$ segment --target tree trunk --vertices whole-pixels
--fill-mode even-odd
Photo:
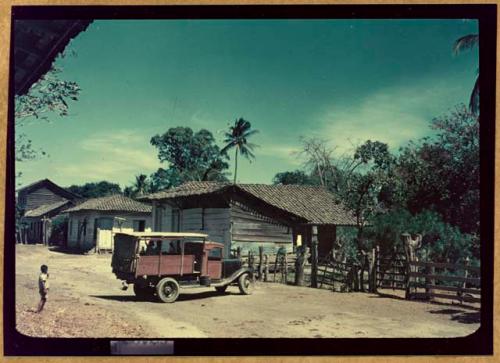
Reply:
[[[236,146],[235,151],[235,165],[234,180],[233,184],[236,184],[237,174],[238,157],[238,146]]]

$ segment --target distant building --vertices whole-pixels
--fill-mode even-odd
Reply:
[[[88,251],[94,249],[98,252],[102,250],[113,250],[113,232],[151,231],[151,220],[152,206],[121,195],[114,195],[104,197],[89,199],[82,203],[74,207],[67,210],[68,216],[68,230],[67,235],[68,247],[84,251]]]
[[[187,182],[178,187],[145,196],[140,199],[152,201],[153,210],[152,214],[154,231],[164,231],[203,232],[208,234],[211,240],[224,243],[227,257],[230,250],[239,247],[244,251],[255,250],[262,245],[266,250],[276,251],[280,246],[292,251],[297,242],[310,245],[312,234],[312,226],[317,226],[319,244],[318,248],[320,256],[326,255],[332,248],[336,238],[336,226],[356,226],[356,220],[351,212],[347,210],[333,194],[320,187],[293,185],[234,184],[215,182]]]
[[[18,189],[17,206],[23,213],[20,223],[22,227],[19,232],[18,239],[23,242],[32,243],[43,243],[47,244],[51,235],[52,225],[52,219],[61,213],[66,209],[75,205],[81,197],[59,186],[48,179],[43,179]]]

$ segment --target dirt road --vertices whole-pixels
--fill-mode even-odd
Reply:
[[[122,292],[120,283],[111,272],[109,255],[75,255],[51,251],[42,246],[16,245],[16,311],[17,329],[23,334],[35,336],[70,337],[259,337],[453,337],[469,335],[479,327],[479,311],[457,306],[408,301],[364,293],[334,293],[324,290],[267,283],[260,283],[252,296],[240,295],[237,287],[230,287],[225,294],[221,295],[211,288],[197,289],[184,289],[178,301],[173,304],[165,304],[136,300],[131,288]],[[32,312],[38,302],[37,281],[39,265],[48,263],[50,276],[50,292],[46,308],[40,315]]]

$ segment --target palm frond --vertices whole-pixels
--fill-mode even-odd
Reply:
[[[242,156],[246,157],[248,159],[254,159],[255,157],[255,156],[250,150],[250,149],[245,146],[244,146],[240,148],[240,152]]]
[[[475,82],[473,90],[470,97],[469,108],[471,112],[475,115],[479,115],[480,101],[480,92],[479,75],[478,75]]]
[[[244,133],[243,134],[242,136],[246,138],[258,133],[259,133],[259,130],[251,130],[249,131],[248,131]]]
[[[466,50],[470,50],[471,49],[479,43],[479,35],[477,34],[468,34],[456,40],[453,47],[453,53],[456,55]]]
[[[248,142],[244,145],[247,147],[251,150],[252,150],[257,147],[259,147],[261,146],[253,143],[248,143]]]
[[[221,149],[220,153],[223,154],[224,154],[229,150],[236,146],[237,144],[233,142],[231,142],[229,143]]]

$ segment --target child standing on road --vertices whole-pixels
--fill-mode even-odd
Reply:
[[[41,273],[40,273],[38,282],[39,286],[39,291],[41,298],[41,299],[38,305],[37,313],[40,313],[43,309],[47,299],[48,289],[49,289],[48,276],[49,278],[48,270],[48,266],[46,265],[42,265],[41,268]]]

